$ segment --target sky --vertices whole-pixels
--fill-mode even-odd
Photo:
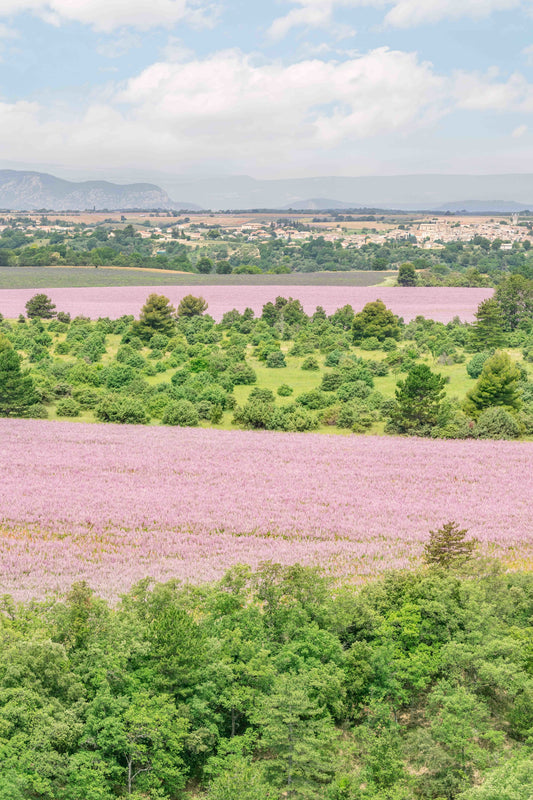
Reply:
[[[533,0],[219,0],[0,0],[0,168],[34,168],[72,179],[105,178],[122,181],[175,176],[249,175],[258,178],[429,173],[490,173],[533,172]]]

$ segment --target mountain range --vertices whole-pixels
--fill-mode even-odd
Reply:
[[[198,210],[198,205],[175,202],[158,185],[147,183],[121,185],[104,181],[94,181],[74,182],[61,179],[49,174],[37,172],[12,170],[0,170],[0,208],[18,210],[28,210],[43,209],[60,211],[97,209],[120,210],[157,208]]]
[[[407,211],[494,212],[516,212],[533,208],[533,174],[485,175],[446,175],[440,174],[349,177],[321,177],[263,180],[245,176],[187,176],[157,175],[160,185],[145,183],[118,184],[107,181],[68,181],[46,173],[24,170],[0,169],[0,208],[22,210],[99,210],[158,209],[179,210],[247,210],[254,209],[305,210],[390,209]]]

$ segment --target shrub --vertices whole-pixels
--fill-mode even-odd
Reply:
[[[281,350],[277,350],[269,353],[266,358],[266,366],[270,368],[282,368],[286,367],[286,363],[285,356]]]
[[[56,344],[55,348],[55,352],[59,355],[66,355],[70,352],[71,346],[68,341],[61,341]]]
[[[326,357],[324,362],[326,367],[333,367],[338,366],[343,354],[341,350],[336,349],[329,352]]]
[[[218,424],[222,421],[223,415],[223,407],[219,404],[214,404],[211,410],[210,420],[212,424]]]
[[[517,439],[521,434],[520,425],[516,417],[503,408],[498,406],[494,406],[485,409],[479,416],[475,430],[477,438],[496,439]]]
[[[228,370],[228,375],[233,385],[250,385],[257,382],[257,378],[256,373],[250,365],[245,362],[238,362],[231,365]]]
[[[318,389],[314,389],[300,395],[296,399],[296,403],[313,410],[324,408],[331,404],[331,399],[324,393]]]
[[[163,424],[177,426],[186,427],[197,426],[199,422],[199,415],[197,410],[193,403],[185,399],[169,403],[166,408],[162,420]]]
[[[274,403],[275,398],[273,392],[269,389],[262,388],[258,387],[254,387],[250,393],[248,400],[250,401],[254,400],[258,400],[262,402],[270,403]]]
[[[78,402],[71,397],[66,397],[59,401],[57,405],[56,410],[57,416],[64,417],[75,417],[79,415],[80,411],[80,406]]]
[[[364,380],[359,380],[352,382],[344,383],[337,389],[336,396],[340,401],[345,402],[358,398],[363,399],[369,396],[371,392],[371,388]]]
[[[487,360],[491,357],[492,353],[488,351],[484,351],[475,354],[466,366],[466,370],[469,376],[473,379],[477,379],[481,374],[484,365]]]
[[[318,371],[320,368],[318,361],[315,357],[309,355],[302,364],[301,369],[311,371]]]
[[[73,390],[72,396],[82,408],[93,408],[97,405],[101,398],[100,393],[93,389],[89,388],[78,388]]]
[[[273,429],[288,432],[302,432],[314,430],[318,427],[319,423],[317,417],[306,410],[293,404],[287,406],[276,408],[271,421],[271,425]]]
[[[148,343],[149,347],[153,350],[158,350],[164,353],[168,346],[169,341],[169,337],[165,335],[160,333],[155,333],[151,338]]]
[[[345,379],[343,375],[339,372],[330,372],[324,374],[320,385],[320,389],[325,392],[332,392],[337,390],[341,385]]]
[[[379,350],[381,346],[380,342],[378,338],[374,336],[371,337],[363,338],[358,346],[363,350],[370,351]]]
[[[60,311],[58,312],[57,313],[56,318],[59,323],[69,324],[71,320],[71,316],[69,312],[66,312]]]
[[[135,378],[135,371],[130,365],[116,363],[111,365],[107,370],[106,377],[106,386],[111,389],[119,389],[125,386]]]
[[[294,391],[292,387],[286,384],[281,384],[277,389],[277,394],[280,396],[285,397],[290,396],[293,392]]]
[[[95,412],[97,419],[106,422],[140,424],[146,424],[150,419],[143,403],[139,399],[126,397],[126,398],[109,396],[104,398],[96,408]]]
[[[46,419],[48,416],[48,412],[46,407],[41,403],[36,403],[27,407],[24,412],[24,416],[31,419]]]

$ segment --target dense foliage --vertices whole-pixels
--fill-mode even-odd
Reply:
[[[481,303],[473,326],[456,319],[446,325],[419,317],[406,325],[379,300],[370,302],[357,315],[348,304],[329,316],[320,306],[309,316],[298,299],[279,297],[263,306],[260,318],[251,309],[227,311],[218,324],[206,313],[206,300],[187,294],[176,311],[164,295],[150,294],[137,321],[130,316],[92,320],[62,311],[50,322],[35,316],[28,322],[22,315],[17,322],[0,321],[0,330],[10,351],[0,356],[9,365],[9,389],[4,381],[0,387],[0,409],[4,415],[77,417],[122,423],[207,424],[284,431],[341,430],[402,433],[450,438],[515,438],[533,433],[533,387],[528,366],[532,359],[533,316],[524,305],[524,292],[533,291],[528,283],[510,279],[495,298]],[[508,314],[513,295],[522,316],[517,328]],[[1,392],[22,395],[25,400],[14,405]],[[495,407],[500,417],[489,416],[490,424],[480,415]],[[49,309],[47,295],[36,295],[41,308]],[[496,343],[507,350],[493,350]]]
[[[332,587],[316,570],[265,563],[256,573],[236,566],[219,583],[195,587],[174,582],[152,586],[149,579],[138,584],[112,609],[82,584],[74,585],[65,600],[16,606],[4,597],[0,619],[2,658],[0,664],[0,796],[14,800],[110,800],[114,798],[240,800],[343,800],[480,799],[526,800],[530,792],[533,737],[533,667],[532,654],[533,580],[530,574],[501,574],[495,566],[470,562],[470,572],[438,567],[413,573],[392,573],[362,589]]]

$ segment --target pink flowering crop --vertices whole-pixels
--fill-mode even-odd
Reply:
[[[510,565],[524,565],[533,555],[533,444],[525,442],[451,441],[383,437],[339,436],[104,425],[5,419],[0,420],[0,590],[23,599],[65,589],[75,580],[85,579],[103,596],[115,597],[141,578],[207,580],[218,577],[231,565],[242,561],[255,567],[262,560],[316,564],[351,580],[362,580],[388,568],[405,567],[417,562],[429,531],[453,519],[480,539],[483,550],[503,557]]]
[[[126,314],[137,316],[149,293],[164,294],[177,307],[182,297],[188,294],[201,295],[208,301],[208,312],[219,322],[224,312],[235,308],[241,312],[249,306],[259,315],[263,305],[279,296],[298,298],[307,313],[312,313],[319,304],[330,314],[343,305],[350,303],[357,312],[367,303],[379,298],[396,314],[408,321],[419,315],[446,323],[457,316],[464,321],[472,321],[479,303],[492,295],[493,289],[468,288],[418,287],[414,288],[326,286],[263,286],[239,285],[235,286],[185,286],[66,288],[38,289],[51,297],[58,310],[70,312],[72,316],[83,315],[93,318],[101,316],[113,319]],[[25,312],[25,304],[38,290],[18,289],[0,291],[0,313],[9,320]]]

